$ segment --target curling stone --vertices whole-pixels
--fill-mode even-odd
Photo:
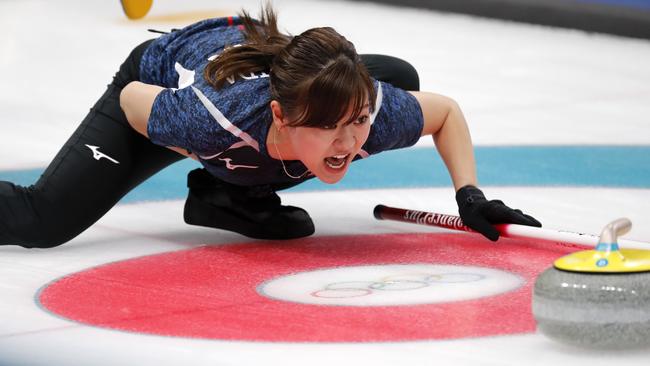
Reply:
[[[594,250],[580,251],[561,258],[555,261],[553,266],[542,273],[536,280],[533,293],[532,310],[539,332],[559,342],[590,348],[626,349],[650,346],[650,250],[632,249],[618,249],[617,237],[630,231],[631,223],[629,219],[624,218],[613,221],[605,227]]]

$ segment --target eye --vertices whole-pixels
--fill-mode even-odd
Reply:
[[[355,124],[361,125],[364,124],[369,121],[369,116],[365,115],[361,116],[355,121]]]
[[[338,127],[337,126],[336,124],[331,124],[333,125],[328,125],[322,126],[319,128],[326,130],[334,130]]]

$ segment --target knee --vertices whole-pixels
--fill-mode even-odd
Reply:
[[[392,67],[396,70],[394,71],[395,75],[394,78],[393,85],[399,88],[410,91],[420,91],[420,82],[418,73],[414,66],[408,62],[402,59],[392,57]]]
[[[398,88],[411,91],[420,91],[420,86],[419,76],[415,67],[408,62],[402,59],[396,57],[384,55],[361,55],[362,59],[366,65],[370,74],[376,79],[389,83]]]

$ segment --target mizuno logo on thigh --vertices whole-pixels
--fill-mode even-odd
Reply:
[[[98,161],[102,158],[104,158],[116,164],[119,164],[119,161],[118,161],[103,153],[99,151],[100,147],[86,144],[84,145],[89,148],[93,153],[93,158]]]

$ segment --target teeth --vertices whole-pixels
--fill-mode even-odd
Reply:
[[[325,161],[327,165],[331,168],[335,169],[339,169],[343,167],[345,165],[345,161],[342,161],[340,164],[336,165],[331,164],[329,161]]]
[[[346,154],[342,155],[338,155],[332,156],[329,158],[325,159],[326,164],[331,168],[336,169],[340,169],[346,165],[348,155],[350,154]]]

